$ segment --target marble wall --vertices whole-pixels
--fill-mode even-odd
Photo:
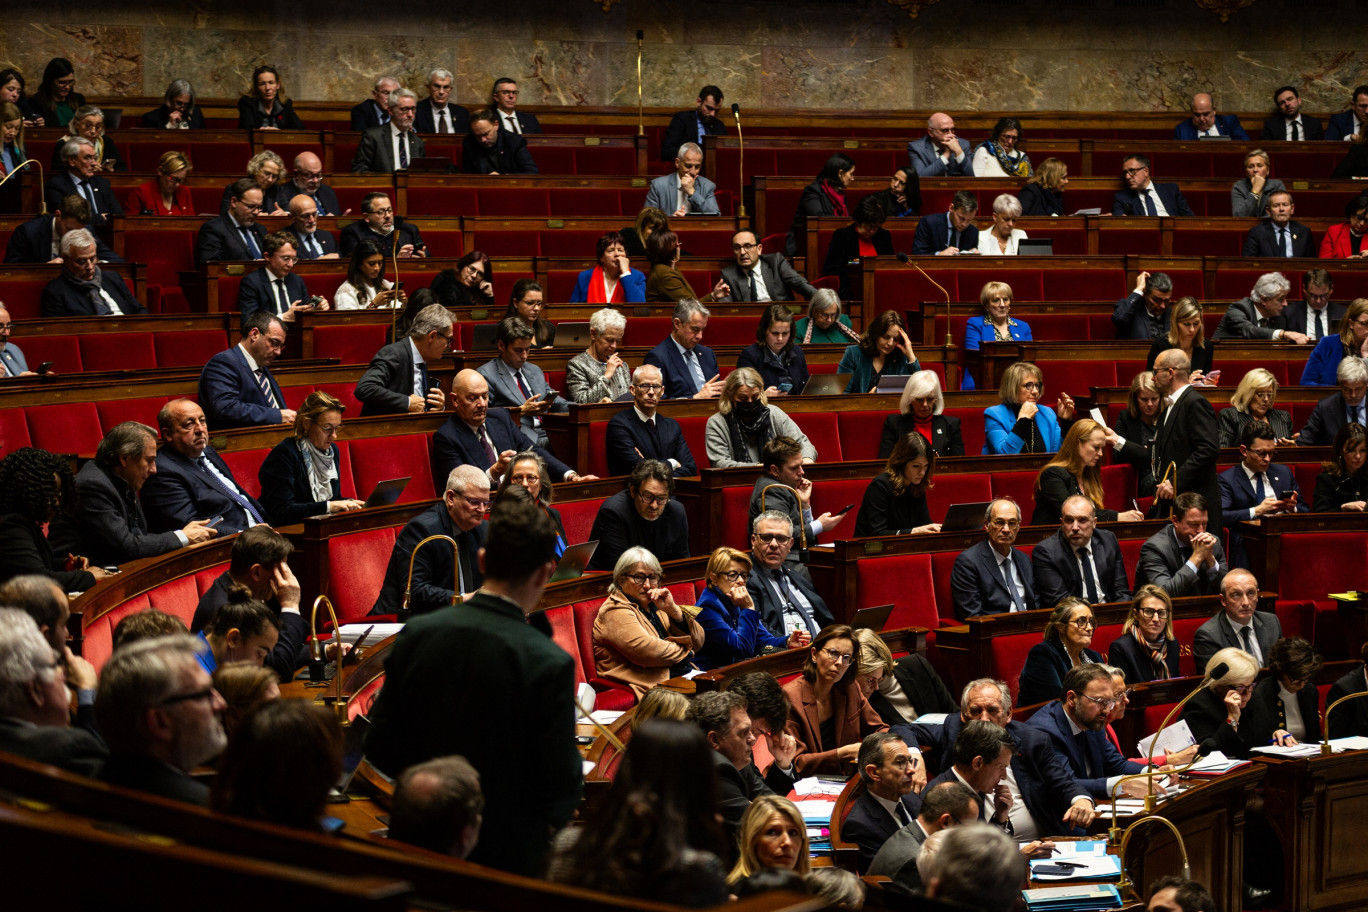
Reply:
[[[372,77],[384,71],[418,87],[431,65],[455,72],[458,100],[468,104],[484,99],[496,75],[518,78],[524,104],[636,104],[636,28],[645,32],[644,101],[649,106],[681,107],[691,102],[700,84],[712,81],[745,107],[988,110],[1184,110],[1193,91],[1211,90],[1222,110],[1264,111],[1271,89],[1287,81],[1298,86],[1313,111],[1340,110],[1353,86],[1368,82],[1368,51],[1344,48],[1344,24],[1361,12],[1357,0],[1259,0],[1225,22],[1187,0],[938,0],[914,17],[886,0],[754,0],[745,4],[700,0],[687,4],[626,0],[521,0],[515,13],[490,3],[392,8],[349,0],[319,6],[263,0],[250,4],[203,0],[166,9],[119,0],[57,0],[8,17],[17,21],[0,34],[0,65],[17,65],[35,86],[49,57],[66,56],[76,65],[79,89],[89,95],[159,95],[171,78],[186,76],[205,97],[231,97],[244,90],[252,68],[266,61],[280,67],[287,94],[303,98],[352,101],[367,96]]]

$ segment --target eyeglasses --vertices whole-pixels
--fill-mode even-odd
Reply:
[[[1019,520],[1013,519],[1003,519],[1000,518],[991,520],[988,524],[991,527],[996,529],[1011,528],[1019,528],[1021,524]]]
[[[824,647],[820,650],[833,660],[839,664],[846,665],[851,663],[853,659],[852,655],[847,653],[843,654],[834,649]]]
[[[1150,619],[1167,619],[1170,612],[1166,609],[1159,609],[1144,607],[1139,609],[1138,613],[1143,617]]]
[[[13,322],[6,322],[4,323],[0,323],[0,331],[11,331],[13,327]]]
[[[1081,629],[1096,628],[1096,622],[1095,618],[1089,617],[1081,617],[1073,620],[1071,623],[1075,626]]]
[[[776,533],[754,533],[754,537],[767,544],[773,543],[786,544],[793,540],[791,535]]]
[[[663,385],[657,384],[641,383],[643,384],[635,384],[635,388],[645,393],[658,392],[663,391]]]
[[[1030,390],[1039,391],[1043,390],[1043,384],[1035,381],[1028,381],[1021,384],[1021,388],[1025,390]]]
[[[1133,694],[1134,690],[1133,688],[1128,688],[1115,695],[1115,700],[1118,702],[1128,702]]]
[[[382,216],[391,215],[395,212],[391,206],[390,208],[376,209],[371,209],[368,214],[373,214]]]
[[[1256,390],[1253,394],[1256,398],[1269,400],[1273,400],[1275,396],[1275,392],[1271,390]]]
[[[656,506],[668,503],[670,499],[670,495],[653,495],[645,493],[638,493],[637,496],[642,503],[648,506]]]
[[[1144,167],[1140,167],[1136,168],[1129,168],[1123,169],[1123,174],[1126,176],[1133,176],[1148,169]]]
[[[483,269],[475,265],[468,265],[464,271],[468,274],[483,277],[484,273]]]
[[[624,576],[624,579],[629,580],[639,586],[654,584],[660,581],[661,576],[657,574],[629,574]]]
[[[340,430],[341,425],[331,425],[317,424],[316,427],[326,436],[335,436]]]
[[[188,702],[202,700],[211,700],[215,693],[215,689],[211,685],[201,690],[172,696],[165,699],[156,705],[158,707],[164,707],[184,702]]]
[[[1114,698],[1097,698],[1087,694],[1080,694],[1080,696],[1094,703],[1103,709],[1108,710],[1114,707],[1118,701]]]
[[[747,575],[746,571],[731,570],[729,571],[724,571],[718,574],[719,576],[723,577],[732,582],[738,581],[746,577]]]
[[[475,509],[486,510],[490,505],[491,501],[487,499],[478,499],[462,496],[462,499],[471,507]]]

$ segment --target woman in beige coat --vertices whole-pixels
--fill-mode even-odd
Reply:
[[[676,604],[670,590],[664,587],[662,567],[655,556],[646,548],[634,547],[626,550],[616,563],[608,597],[597,612],[592,634],[596,671],[599,677],[627,684],[638,698],[649,689],[673,676],[684,674],[692,668],[690,660],[704,642],[703,628]]]

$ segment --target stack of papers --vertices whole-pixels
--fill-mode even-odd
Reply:
[[[835,801],[820,799],[808,799],[795,802],[796,806],[802,815],[805,823],[809,827],[824,827],[829,826],[830,820],[835,807]]]
[[[354,646],[364,633],[370,632],[365,639],[365,645],[373,645],[389,637],[397,634],[404,627],[402,623],[354,623],[341,625],[338,632],[339,637],[346,643]]]
[[[1189,776],[1208,778],[1218,776],[1244,766],[1249,765],[1250,761],[1244,760],[1232,760],[1228,758],[1220,751],[1214,751],[1188,769],[1185,774]]]
[[[1334,751],[1338,752],[1352,750],[1363,750],[1368,749],[1368,737],[1358,736],[1352,736],[1348,737],[1332,739],[1328,742]]]
[[[1053,912],[1091,912],[1116,908],[1122,905],[1119,892],[1115,886],[1108,884],[1098,884],[1023,890],[1022,894],[1028,910],[1049,910]]]
[[[1274,756],[1293,758],[1302,757],[1318,756],[1322,750],[1319,741],[1291,746],[1269,745],[1251,748],[1251,752]]]
[[[827,797],[833,800],[839,797],[845,785],[844,781],[826,779],[818,777],[809,777],[795,781],[792,791],[800,798],[806,798]]]
[[[1149,757],[1151,746],[1157,739],[1158,743],[1153,752],[1157,755],[1178,752],[1196,743],[1196,741],[1185,720],[1181,719],[1151,736],[1142,739],[1137,743],[1138,757]]]
[[[1120,877],[1120,861],[1117,855],[1093,854],[1057,855],[1051,858],[1033,859],[1030,863],[1031,879],[1039,882],[1056,881],[1062,882],[1069,881],[1106,879]],[[1070,868],[1070,872],[1066,874],[1055,874],[1043,872],[1039,869],[1062,864]]]

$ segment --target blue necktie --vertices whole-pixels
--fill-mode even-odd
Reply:
[[[1145,209],[1145,214],[1152,216],[1157,216],[1157,211],[1150,193],[1150,189],[1139,192],[1143,201]]]
[[[253,522],[258,524],[264,521],[233,482],[221,476],[215,471],[210,468],[208,457],[202,454],[197,461],[202,471],[241,508],[246,512]]]
[[[1091,562],[1088,548],[1082,547],[1076,550],[1080,562],[1082,575],[1084,583],[1084,594],[1089,604],[1097,604],[1101,602],[1094,579],[1091,567]]]
[[[238,229],[242,235],[250,259],[262,259],[261,251],[252,233],[247,227],[243,226]]]

